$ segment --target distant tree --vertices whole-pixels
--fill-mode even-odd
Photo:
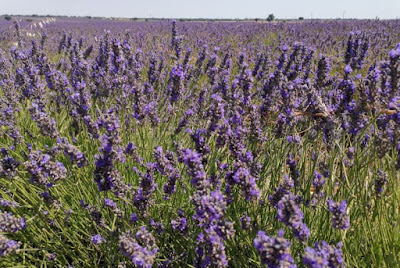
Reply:
[[[7,15],[5,15],[4,19],[5,17],[5,20],[9,21],[13,18],[11,16]]]
[[[269,14],[267,18],[267,21],[273,21],[275,18],[274,14]]]
[[[304,17],[299,17],[299,20],[304,20]]]

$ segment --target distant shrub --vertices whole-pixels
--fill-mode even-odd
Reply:
[[[274,14],[269,14],[267,18],[267,21],[271,21],[275,20],[275,18]]]
[[[9,21],[13,18],[11,16],[7,15],[5,15],[4,19],[5,17],[5,20]]]

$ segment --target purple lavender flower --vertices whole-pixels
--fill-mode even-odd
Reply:
[[[191,181],[192,185],[196,188],[197,191],[206,192],[208,191],[210,187],[210,183],[208,179],[204,170],[204,167],[202,163],[202,156],[201,154],[191,150],[192,149],[187,149],[182,151],[182,156],[179,160],[180,162],[184,162],[187,167],[187,171],[186,169],[187,174],[191,177]]]
[[[95,244],[96,245],[98,245],[106,241],[105,240],[100,234],[99,234],[95,234],[97,235],[91,236],[91,242]]]
[[[260,191],[256,183],[256,178],[251,175],[249,170],[247,169],[249,168],[238,168],[232,176],[232,180],[237,184],[240,185],[243,194],[246,200],[248,200],[252,201],[257,199],[260,195]]]
[[[287,240],[282,237],[284,233],[281,229],[278,233],[278,237],[268,237],[264,231],[259,231],[256,238],[254,239],[253,244],[261,258],[261,262],[269,267],[274,268],[284,267],[291,268],[295,268],[294,260],[290,253],[290,247],[291,243]]]
[[[113,208],[117,207],[116,201],[115,203],[113,200],[106,198],[105,197],[104,202],[107,207]]]
[[[335,246],[331,246],[324,241],[320,243],[315,243],[315,248],[308,247],[305,249],[305,253],[303,256],[303,263],[306,267],[313,268],[323,268],[327,267],[338,268],[344,268],[345,264],[343,259],[343,255],[341,249],[342,245],[343,244],[339,243],[336,248]]]
[[[212,191],[209,195],[205,195],[200,197],[200,203],[197,209],[196,219],[199,221],[199,226],[204,226],[208,224],[212,224],[223,218],[227,205],[223,195],[220,191]]]
[[[98,125],[106,129],[107,133],[102,136],[102,145],[99,150],[101,154],[95,155],[96,160],[95,163],[96,167],[94,172],[95,178],[99,191],[107,191],[112,189],[117,195],[126,195],[130,188],[122,181],[122,177],[114,165],[117,161],[124,162],[125,158],[124,151],[120,145],[121,141],[119,133],[120,132],[119,121],[117,116],[113,110],[110,110],[106,113],[102,114],[98,120]]]
[[[172,35],[171,40],[171,45],[174,49],[176,40],[177,32],[176,20],[172,20],[172,27],[171,31]]]
[[[112,208],[114,213],[118,215],[118,217],[121,217],[122,216],[122,212],[118,207],[116,202],[110,199],[106,198],[105,197],[104,202],[106,207]]]
[[[186,233],[188,229],[188,222],[186,218],[184,217],[179,217],[179,218],[171,220],[171,224],[172,228],[176,231],[178,231],[182,233]]]
[[[384,189],[383,189],[386,184],[388,183],[388,179],[387,175],[384,171],[380,170],[378,170],[378,171],[375,176],[377,176],[376,177],[373,183],[374,184],[374,188],[376,196],[380,197],[382,193]]]
[[[301,139],[300,136],[296,135],[292,136],[293,135],[290,135],[286,137],[288,142],[291,143],[300,144]]]
[[[146,268],[152,268],[158,249],[155,238],[153,236],[143,225],[134,237],[130,232],[123,233],[119,238],[120,249],[124,256],[128,257],[137,267]]]
[[[10,200],[6,200],[2,198],[0,198],[0,206],[7,207],[15,208],[20,206],[17,202]]]
[[[316,171],[315,170],[314,175],[313,184],[315,188],[315,194],[319,194],[320,193],[322,188],[325,183],[325,179],[323,179],[321,174]]]
[[[197,246],[196,250],[197,256],[195,267],[217,267],[219,268],[228,266],[228,262],[225,250],[224,240],[220,237],[216,231],[215,226],[211,226],[205,230],[205,233],[200,233],[197,238]]]
[[[49,254],[48,253],[47,257],[49,261],[53,261],[57,260],[57,253],[53,252]]]
[[[276,188],[274,193],[268,197],[268,199],[272,206],[276,207],[281,199],[282,199],[282,197],[290,193],[291,189],[294,187],[294,183],[292,179],[289,176],[285,175],[284,180],[280,185]]]
[[[155,219],[150,219],[150,224],[153,229],[154,230],[155,230],[157,234],[161,234],[165,232],[164,227],[162,222],[157,222],[153,220]]]
[[[346,74],[350,74],[352,72],[352,68],[348,65],[346,65],[344,69],[345,73]]]
[[[11,240],[5,237],[4,235],[0,234],[0,256],[5,256],[13,253],[17,253],[20,246],[21,246],[21,242],[16,242],[18,241]]]
[[[132,213],[131,215],[130,222],[134,222],[139,220],[139,219],[136,213]]]
[[[33,108],[29,109],[30,113],[31,113],[32,119],[36,121],[40,130],[43,135],[48,136],[52,138],[56,138],[59,134],[57,129],[55,120],[52,118],[50,116],[44,109],[44,105],[40,104],[35,103],[37,102],[32,102],[32,104]]]
[[[319,172],[315,171],[314,173],[313,182],[313,190],[312,195],[313,193],[313,197],[312,201],[313,205],[321,198],[325,195],[322,193],[322,189],[325,183],[325,179]]]
[[[241,224],[241,228],[244,230],[247,230],[252,228],[252,222],[251,217],[249,217],[245,212],[242,217],[240,219]]]
[[[129,142],[124,151],[125,154],[128,155],[132,156],[133,160],[137,162],[138,164],[142,165],[143,163],[143,158],[137,153],[136,149],[137,149],[135,145],[131,142]]]
[[[102,228],[107,228],[102,213],[99,209],[94,207],[89,204],[85,204],[83,200],[80,200],[80,202],[81,206],[87,210],[90,214],[92,221],[93,221],[99,226]]]
[[[4,156],[5,157],[0,160],[0,175],[3,176],[10,178],[16,176],[18,167],[21,163],[21,162],[16,160],[8,155],[7,151],[2,152]]]
[[[23,218],[18,218],[14,216],[11,212],[4,212],[0,211],[0,231],[3,232],[14,233],[25,228],[25,219]]]
[[[210,152],[209,146],[206,143],[206,139],[205,141],[204,135],[206,135],[206,131],[203,129],[197,129],[197,130],[193,132],[191,130],[190,132],[192,140],[195,142],[195,150],[203,156],[203,164],[205,164],[207,163],[206,158],[207,154],[211,153]]]
[[[163,175],[168,176],[168,181],[163,185],[163,190],[165,194],[164,198],[167,199],[169,195],[175,193],[175,189],[176,183],[180,176],[179,171],[176,167],[177,165],[176,157],[174,153],[170,151],[168,151],[164,154],[162,147],[157,147],[153,154],[156,161],[155,165],[157,170]]]
[[[37,150],[38,151],[32,151],[28,156],[28,160],[25,164],[27,170],[31,175],[31,181],[38,184],[42,185],[46,185],[50,183],[50,179],[53,179],[53,181],[57,181],[61,179],[66,177],[67,171],[63,164],[57,161],[51,160],[51,156],[47,154],[43,154],[41,151]]]
[[[174,132],[174,134],[179,134],[182,130],[183,129],[189,124],[190,119],[194,114],[194,110],[191,108],[189,108],[183,115],[180,120],[177,127],[176,128]]]
[[[58,144],[58,148],[64,151],[64,154],[69,157],[71,161],[76,163],[79,168],[80,168],[87,165],[88,161],[84,154],[76,147],[74,145],[70,144],[66,138],[59,138],[57,142]]]
[[[331,67],[330,64],[329,59],[328,59],[321,54],[320,53],[319,57],[317,73],[316,86],[320,89],[324,87],[324,86],[328,86],[331,82],[331,78],[329,76],[329,72]]]
[[[356,152],[356,148],[354,147],[350,147],[346,149],[346,155],[348,158],[348,159],[352,160],[354,157]]]
[[[148,163],[146,173],[144,173],[140,171],[135,167],[133,169],[136,173],[141,179],[139,184],[139,188],[134,194],[133,200],[133,204],[141,211],[144,212],[148,206],[149,206],[153,203],[152,196],[153,192],[157,189],[157,185],[154,180],[154,164],[152,163]]]
[[[345,230],[349,228],[350,224],[349,215],[348,217],[347,208],[347,203],[344,199],[340,202],[336,202],[330,198],[329,197],[327,201],[329,210],[331,212],[332,216],[332,224],[333,228]]]
[[[170,99],[171,103],[174,103],[181,99],[181,97],[184,92],[183,82],[185,74],[183,69],[182,66],[178,65],[177,67],[173,67],[170,73],[170,79],[168,92],[170,92]]]
[[[277,217],[281,222],[289,226],[293,231],[295,235],[299,240],[303,241],[307,240],[310,235],[310,232],[307,226],[302,222],[303,218],[303,214],[298,205],[296,201],[296,196],[290,193],[282,197],[280,201],[278,202],[277,207],[278,212]]]
[[[295,156],[291,154],[289,154],[287,159],[286,162],[290,170],[290,173],[291,177],[294,181],[295,185],[298,185],[299,183],[300,172],[298,168],[298,161],[296,161]]]

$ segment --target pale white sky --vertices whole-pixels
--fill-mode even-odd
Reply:
[[[264,18],[272,12],[278,18],[297,18],[301,16],[305,18],[337,18],[341,17],[350,18],[373,18],[377,16],[382,19],[400,18],[400,0],[337,0],[333,1],[319,0],[248,0],[244,1],[238,0],[147,0],[140,1],[136,0],[22,0],[0,0],[0,14],[25,15],[35,14],[42,15],[65,15],[88,16],[119,17],[153,17],[176,18]]]

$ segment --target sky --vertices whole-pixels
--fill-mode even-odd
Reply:
[[[391,19],[400,18],[400,0],[336,0],[332,1],[320,0],[248,0],[244,1],[234,0],[147,0],[140,1],[136,0],[21,0],[0,0],[0,14],[23,15],[29,15],[33,14],[42,15],[94,16],[131,18],[135,17],[146,18],[225,18],[265,18],[272,13],[276,18],[285,19],[304,17],[305,18],[370,18]]]

